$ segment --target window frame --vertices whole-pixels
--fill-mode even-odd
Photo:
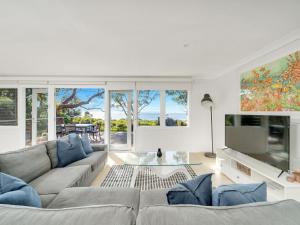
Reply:
[[[12,89],[16,91],[15,96],[15,119],[16,123],[14,124],[10,124],[4,125],[6,124],[0,124],[0,127],[19,127],[19,103],[20,105],[19,99],[20,91],[18,87],[10,86],[0,86],[0,90],[3,89]]]
[[[160,89],[150,88],[144,88],[146,89],[142,89],[136,90],[136,94],[137,93],[135,100],[136,104],[136,113],[137,127],[156,127],[156,128],[161,126],[162,122],[163,121],[161,112],[162,110],[162,91]],[[139,122],[138,101],[140,91],[155,91],[159,92],[159,104],[160,102],[159,107],[160,107],[159,110],[159,114],[160,116],[159,121],[159,125],[152,126],[140,125],[139,126]]]
[[[139,116],[137,110],[137,103],[136,106],[137,128],[139,129],[141,128],[144,129],[159,129],[163,128],[170,129],[185,129],[190,127],[191,125],[190,115],[191,111],[191,100],[190,102],[191,96],[191,91],[189,88],[169,87],[162,88],[148,87],[150,88],[144,87],[146,88],[142,88],[136,89],[137,96],[138,96],[139,91],[148,90],[156,90],[160,92],[160,125],[156,126],[141,126],[138,124],[138,120]],[[166,118],[166,91],[170,91],[168,90],[181,91],[186,91],[187,93],[187,126],[166,126],[165,122]],[[137,98],[135,99],[136,103],[138,102]]]
[[[109,120],[109,113],[107,113],[107,110],[109,106],[109,95],[108,97],[109,94],[107,86],[102,84],[101,85],[95,84],[68,84],[64,85],[60,84],[56,85],[51,85],[51,87],[53,91],[52,98],[53,96],[53,102],[55,106],[56,106],[57,102],[56,97],[56,89],[63,89],[61,88],[68,89],[75,89],[73,88],[82,89],[103,89],[104,91],[103,107],[104,113],[104,133],[103,131],[104,141],[106,145],[109,136],[108,135],[107,129],[109,129],[109,123],[105,122]],[[54,122],[52,125],[53,130],[53,134],[56,140],[56,118],[57,120],[56,108],[57,107],[54,107],[52,112],[53,114]]]
[[[164,90],[164,127],[169,128],[186,128],[190,126],[190,91],[187,89],[172,88],[168,88]],[[187,125],[185,126],[166,126],[166,100],[165,102],[166,98],[166,91],[186,91],[187,93],[187,116],[186,121]]]

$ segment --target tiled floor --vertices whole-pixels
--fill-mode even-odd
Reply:
[[[216,166],[215,159],[206,158],[203,153],[197,152],[193,153],[190,153],[190,159],[193,160],[197,161],[201,161],[202,163],[201,165],[193,166],[192,167],[196,173],[200,175],[201,174],[212,172],[216,175],[213,176],[213,186],[219,186],[219,185],[232,183],[232,181],[230,180],[225,176],[220,173],[216,168]],[[107,163],[104,169],[99,174],[92,184],[92,186],[99,186],[109,171],[112,165],[121,165],[124,163],[123,162],[117,155],[112,152],[109,153],[109,154]]]

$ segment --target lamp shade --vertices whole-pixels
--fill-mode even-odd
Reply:
[[[202,106],[209,107],[213,105],[213,101],[210,96],[210,95],[206,93],[201,101]]]

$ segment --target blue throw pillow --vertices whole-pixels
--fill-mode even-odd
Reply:
[[[93,152],[93,149],[92,149],[88,135],[89,134],[84,134],[83,136],[82,134],[81,141],[82,145],[84,150],[86,154],[89,154]]]
[[[36,190],[31,187],[22,180],[18,178],[5,174],[0,172],[0,204],[23,205],[21,206],[41,207],[41,202],[40,197],[36,191]]]
[[[239,184],[225,185],[217,187],[213,192],[212,200],[213,206],[230,206],[250,203],[266,201],[267,197],[267,187],[265,182],[257,184]]]
[[[86,154],[83,148],[79,135],[75,134],[72,134],[68,135],[68,141],[64,140],[58,140],[57,143],[58,166],[59,167],[63,167],[71,163],[82,159],[86,157]]]
[[[202,205],[209,206],[211,205],[212,197],[212,185],[211,178],[212,174],[211,173],[209,174],[205,174],[197,177],[184,183],[181,183],[172,188],[167,194],[168,203],[171,204],[189,204]]]

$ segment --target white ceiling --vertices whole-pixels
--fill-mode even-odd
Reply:
[[[127,76],[189,76],[204,77],[215,76],[230,67],[269,44],[281,38],[300,27],[300,0],[294,0],[146,0],[26,0],[0,0],[0,75],[64,75]]]

